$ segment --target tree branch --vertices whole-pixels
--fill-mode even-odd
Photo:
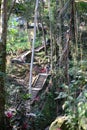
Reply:
[[[15,4],[16,0],[13,0],[11,4],[10,8],[8,12],[10,12],[8,14],[7,21],[8,21],[11,14],[13,8]]]

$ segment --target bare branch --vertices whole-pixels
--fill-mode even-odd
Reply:
[[[8,12],[10,12],[8,14],[7,21],[8,21],[11,14],[13,8],[15,4],[16,0],[13,0],[11,4],[10,8]]]
[[[59,13],[59,17],[60,19],[61,15],[64,15],[62,14],[67,12],[65,11],[69,8],[68,7],[72,0],[68,0],[64,6],[60,11]]]

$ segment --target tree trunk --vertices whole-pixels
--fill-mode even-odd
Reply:
[[[60,25],[56,24],[56,38],[55,36],[56,42],[55,46],[56,58],[56,64],[58,64],[59,56],[59,26]],[[59,23],[58,12],[59,6],[58,8],[59,2],[59,0],[56,0],[56,23]]]
[[[61,42],[62,50],[64,46],[64,19],[62,15],[60,17],[60,32]],[[63,8],[64,5],[63,0],[60,0],[60,8]]]
[[[46,39],[44,31],[44,28],[42,20],[41,19],[42,27],[43,37],[44,45],[45,53],[47,56],[47,52],[46,43]]]
[[[32,92],[32,87],[31,89],[32,81],[32,73],[33,67],[34,53],[34,48],[36,37],[36,28],[37,18],[37,14],[38,4],[38,0],[36,0],[35,14],[34,19],[34,36],[32,44],[32,51],[31,62],[30,71],[29,84],[29,93],[31,96]]]
[[[73,0],[71,2],[70,38],[71,40],[74,44],[73,43],[71,48],[72,50],[71,50],[71,54],[70,54],[72,59],[73,58],[74,64],[73,64],[75,66],[77,65],[77,43],[76,43],[76,27],[75,27],[75,24],[77,27],[78,25],[76,25],[76,15],[75,14],[77,14],[75,13],[76,10],[75,10],[75,0]],[[74,76],[76,76],[74,75]],[[71,54],[72,54],[72,55]]]
[[[7,32],[7,0],[2,0],[1,7],[1,22],[0,27],[1,25],[0,29],[1,27],[0,38],[0,130],[5,130],[5,117],[4,113],[5,107],[5,77],[6,63],[6,46]]]
[[[5,59],[6,55],[5,51],[5,47],[4,47],[2,42],[0,42],[0,128],[2,128],[2,129],[3,130],[3,128],[2,127],[4,126],[4,117],[5,103],[5,88],[4,84],[5,78],[4,79],[5,75]],[[3,50],[4,50],[4,51],[3,52]]]
[[[71,3],[71,17],[70,26],[71,38],[74,44],[75,42],[76,44],[75,35],[75,0],[72,0]]]
[[[42,26],[42,32],[44,45],[45,54],[47,55],[47,51],[46,42],[46,35],[44,31],[43,18],[44,17],[40,14],[42,13],[43,15],[44,12],[44,6],[42,2],[43,7],[42,5],[43,10],[41,11],[41,7],[39,7],[40,20],[40,22]]]
[[[50,0],[48,0],[48,8],[49,12],[50,24],[50,40],[51,52],[51,72],[53,69],[53,47],[52,34],[52,15],[51,11]]]
[[[64,22],[64,19],[62,14],[61,13],[59,20],[60,25],[59,26],[59,42],[60,40],[59,47],[59,57],[61,57],[61,54],[64,48],[64,30],[63,32],[64,28],[64,24],[63,26]],[[60,8],[59,12],[60,14],[61,10],[64,6],[63,0],[60,0],[59,2]],[[61,65],[60,64],[60,66],[61,66]]]
[[[10,8],[8,13],[7,22],[9,20],[12,10],[15,4],[16,0],[13,0],[10,6]]]

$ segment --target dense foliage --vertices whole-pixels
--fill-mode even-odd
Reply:
[[[1,41],[0,46],[1,52],[0,59],[0,63],[3,67],[0,70],[0,75],[1,77],[5,77],[3,81],[3,87],[6,91],[4,95],[4,91],[0,85],[0,88],[3,92],[3,96],[6,96],[5,105],[5,116],[6,130],[14,129],[27,130],[43,130],[50,125],[53,120],[58,116],[63,116],[67,117],[67,121],[64,125],[68,126],[67,129],[72,130],[79,130],[83,129],[86,130],[87,107],[87,56],[86,52],[87,28],[87,2],[77,2],[68,0],[47,0],[43,0],[38,2],[38,10],[35,9],[35,0],[26,0],[12,1],[10,0],[7,4],[7,16],[8,14],[7,21],[8,25],[4,30],[3,37],[5,44],[4,49]],[[34,37],[35,35],[35,41],[34,45],[35,51],[33,62],[32,77],[32,83],[33,89],[40,89],[41,85],[43,85],[43,89],[39,91],[37,95],[32,99],[33,95],[29,94],[29,83],[30,65],[29,61],[33,52],[32,47]],[[43,82],[38,84],[38,87],[33,85],[38,82],[37,78],[40,73],[46,76],[46,75],[51,76]],[[56,130],[57,127],[60,130],[63,128],[58,126],[58,121],[56,127],[52,126],[52,130]],[[5,60],[5,57],[7,61],[6,68],[5,70],[5,62],[1,63]],[[4,37],[4,33],[5,31],[8,37]],[[36,23],[36,37],[35,34],[35,21]],[[4,72],[3,76],[2,75],[2,70],[4,66]],[[36,21],[33,20],[37,14]],[[6,55],[2,55],[4,51]],[[9,7],[10,9],[11,12],[9,12]],[[4,31],[8,28],[8,30]],[[55,120],[53,124],[55,124]],[[3,31],[3,25],[2,28]]]

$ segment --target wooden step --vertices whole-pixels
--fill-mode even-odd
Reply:
[[[47,74],[42,74],[42,73],[38,75],[38,77],[34,83],[32,89],[32,100],[31,104],[32,104],[36,101],[34,100],[39,94],[39,92],[41,92],[46,81],[48,76]]]
[[[32,90],[37,91],[41,90],[41,88],[37,87],[39,88],[34,87],[36,88],[32,88]]]

